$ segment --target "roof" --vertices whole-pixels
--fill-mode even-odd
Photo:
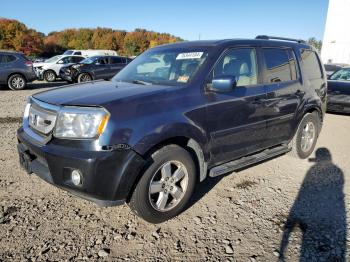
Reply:
[[[22,54],[24,53],[16,51],[10,50],[0,50],[0,53],[17,54]]]
[[[216,47],[232,45],[254,45],[254,44],[271,46],[276,45],[274,46],[279,46],[300,47],[309,48],[311,47],[307,43],[303,43],[292,41],[279,40],[257,39],[224,39],[220,40],[204,40],[190,41],[178,42],[170,44],[165,44],[154,48],[170,47],[168,46],[175,47],[183,48],[200,47]]]

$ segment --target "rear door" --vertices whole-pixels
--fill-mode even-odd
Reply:
[[[7,82],[7,79],[10,74],[16,72],[20,72],[22,68],[19,67],[18,69],[16,66],[16,60],[18,60],[15,55],[9,54],[0,54],[0,82],[5,83]]]
[[[293,130],[293,119],[298,108],[305,93],[303,89],[300,76],[297,69],[296,56],[292,48],[268,47],[264,47],[260,49],[263,59],[264,64],[263,75],[263,81],[265,85],[267,96],[266,100],[264,104],[265,108],[267,124],[267,135],[264,143],[264,147],[269,147],[286,142],[290,137]]]
[[[210,133],[210,143],[212,164],[217,165],[257,151],[261,149],[266,135],[265,108],[261,102],[266,98],[265,86],[260,83],[259,70],[256,47],[243,47],[241,48],[233,48],[226,51],[217,62],[209,77],[207,85],[211,85],[211,79],[223,76],[230,76],[236,78],[238,85],[231,90],[226,92],[219,92],[207,91],[205,94],[207,102],[207,132]]]
[[[111,78],[115,75],[122,69],[125,67],[126,63],[126,58],[122,57],[111,57],[110,60],[110,74],[111,72],[110,78]]]

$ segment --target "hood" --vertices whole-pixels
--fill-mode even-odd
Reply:
[[[149,85],[144,85],[121,82],[105,81],[94,81],[92,82],[70,85],[57,88],[35,94],[33,97],[41,101],[56,105],[94,106],[102,106],[115,101],[138,96],[142,97],[146,95],[157,93],[169,89],[169,90],[175,88],[172,86]]]

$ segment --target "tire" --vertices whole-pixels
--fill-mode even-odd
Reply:
[[[128,204],[131,209],[134,213],[148,222],[153,223],[161,223],[176,216],[183,211],[192,196],[196,182],[196,167],[190,153],[181,147],[176,145],[169,145],[160,149],[151,155],[148,160],[148,165],[133,192],[130,200]],[[152,188],[153,193],[150,192]]]
[[[26,80],[23,75],[19,74],[14,74],[10,76],[8,80],[8,87],[12,90],[23,90],[26,86]]]
[[[56,77],[56,73],[52,70],[48,70],[44,72],[43,76],[45,81],[49,82],[53,82],[55,81],[57,76]]]
[[[319,116],[317,112],[308,113],[304,116],[299,125],[297,131],[292,140],[290,144],[292,148],[289,154],[294,157],[304,159],[309,157],[312,153],[315,147],[319,133],[320,126],[320,120]]]
[[[82,73],[78,76],[77,81],[79,83],[92,81],[92,78],[90,74],[86,73]]]

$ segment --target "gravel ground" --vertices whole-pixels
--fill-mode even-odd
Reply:
[[[91,203],[71,196],[34,176],[28,176],[20,169],[17,156],[15,131],[20,124],[22,112],[27,96],[44,89],[45,84],[34,83],[29,90],[16,92],[4,90],[0,92],[0,261],[54,261],[69,260],[74,261],[85,260],[94,261],[139,260],[152,261],[156,260],[227,261],[278,261],[279,257],[288,261],[349,261],[349,244],[347,214],[350,208],[350,163],[348,154],[350,147],[350,116],[327,114],[322,132],[316,147],[318,152],[308,160],[298,160],[286,155],[239,172],[215,179],[209,179],[199,185],[190,207],[178,217],[159,225],[151,225],[133,215],[126,206],[111,208],[100,208]]]

